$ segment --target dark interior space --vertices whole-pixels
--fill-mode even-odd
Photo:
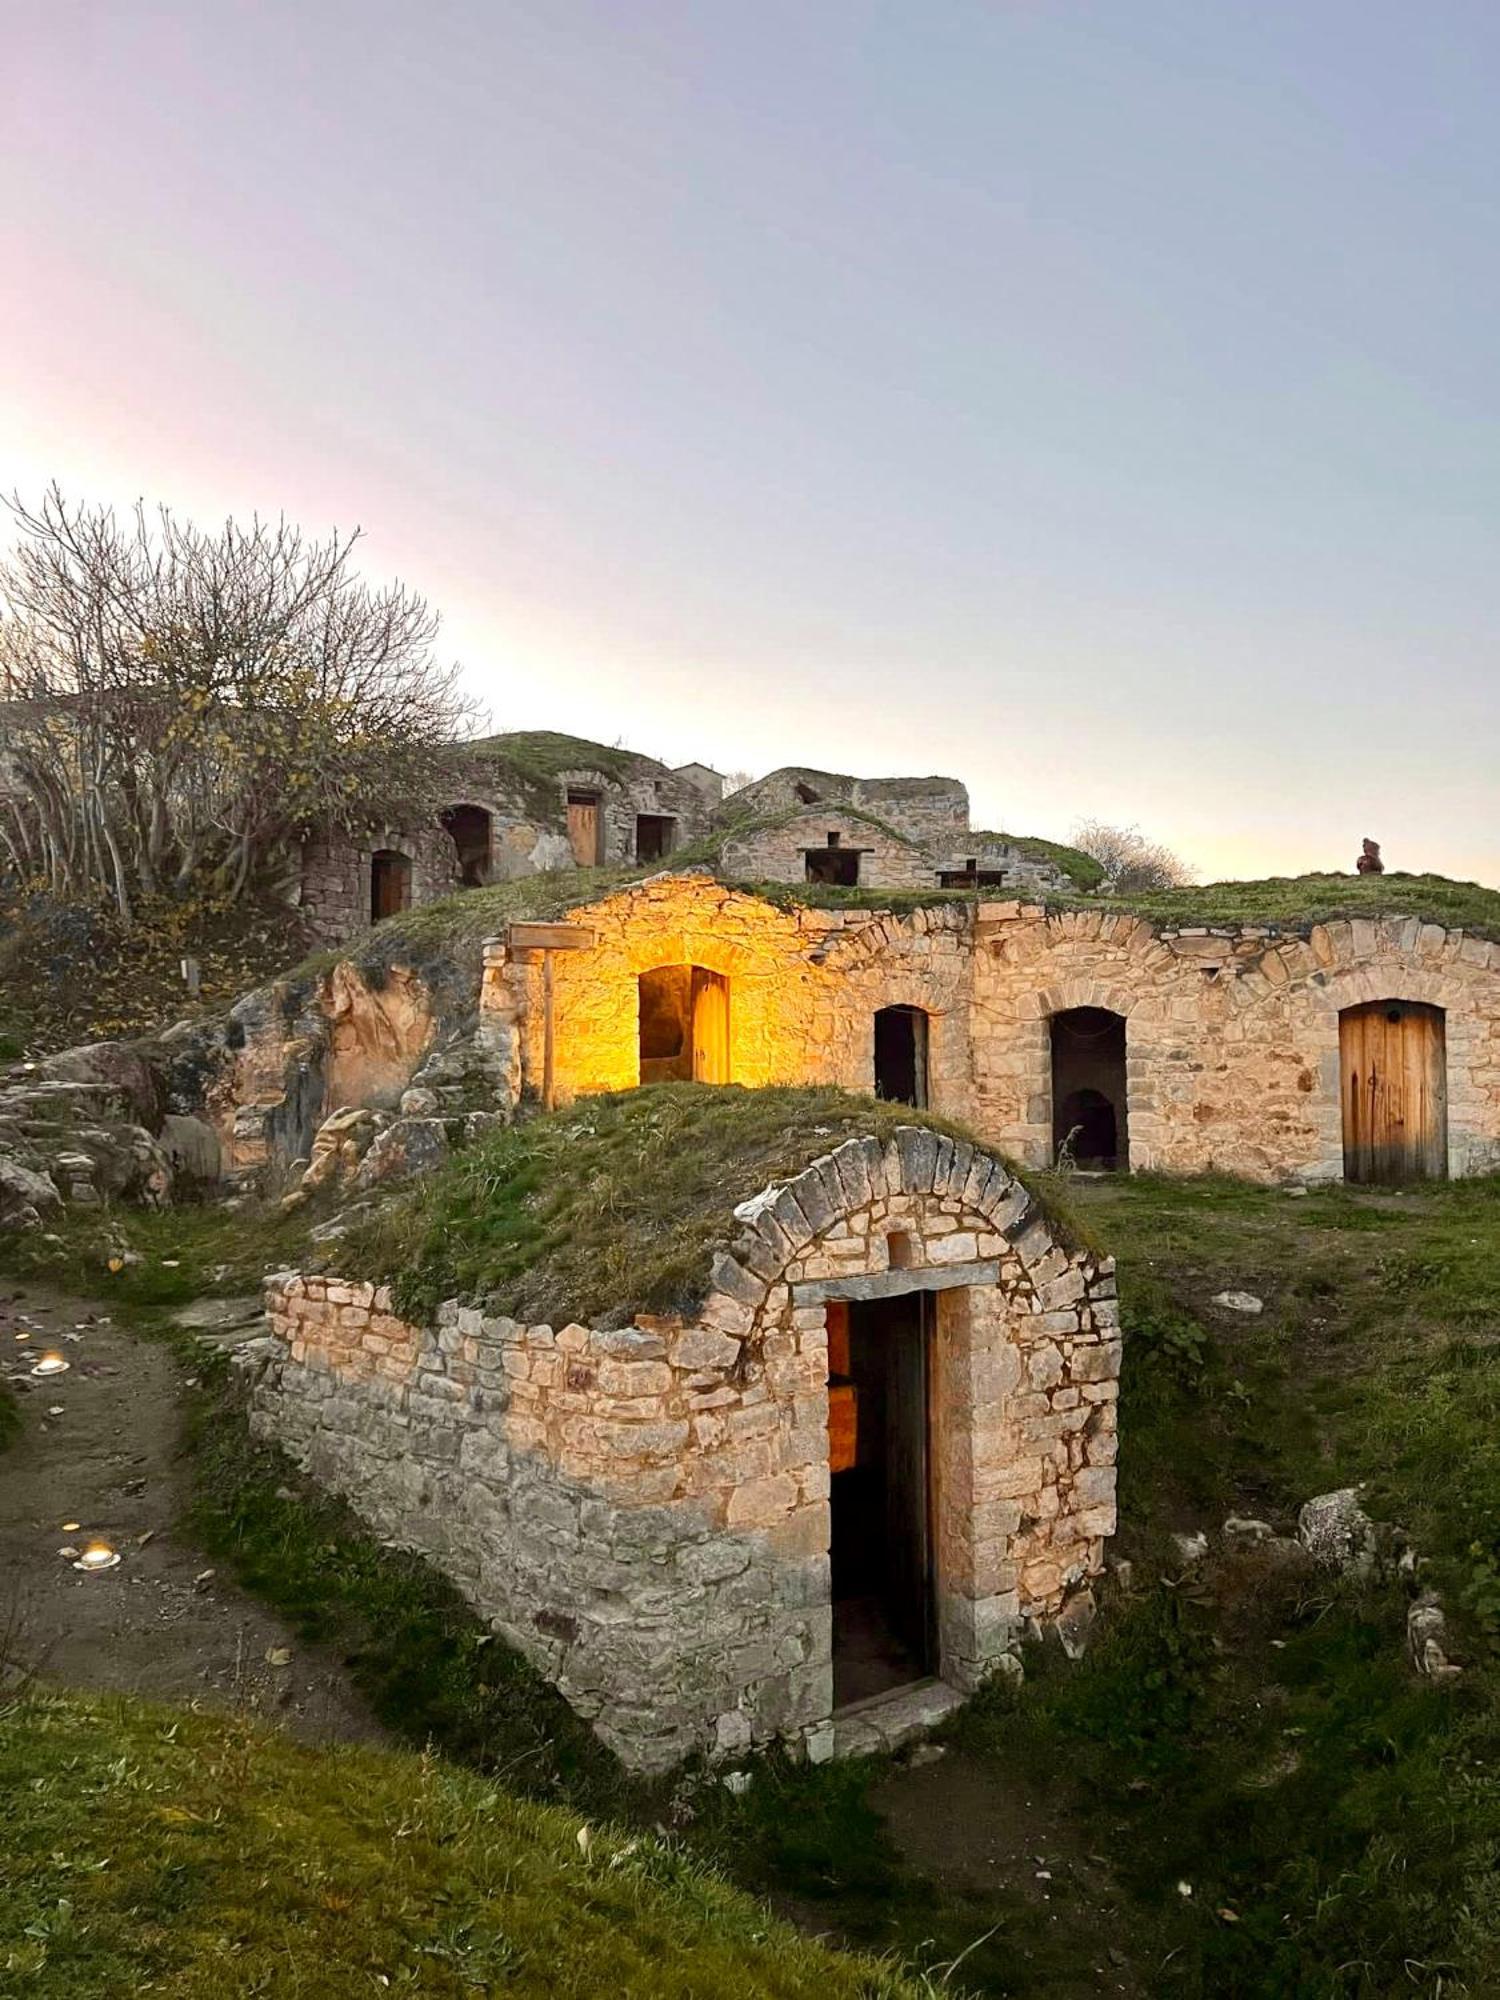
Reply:
[[[491,853],[491,816],[485,809],[472,805],[459,805],[450,808],[441,815],[441,823],[453,841],[456,849],[462,885],[466,887],[481,887],[488,883]]]
[[[392,850],[380,850],[373,853],[371,865],[371,921],[376,922],[407,909],[411,902],[412,863],[407,856]]]
[[[1077,1165],[1094,1170],[1121,1170],[1128,1164],[1126,1053],[1126,1025],[1124,1017],[1103,1008],[1083,1007],[1060,1012],[1051,1018],[1051,1051],[1054,1160],[1071,1141],[1071,1156]]]
[[[921,1679],[933,1670],[935,1649],[928,1455],[928,1368],[930,1295],[911,1293],[894,1299],[829,1306],[830,1430],[834,1700],[838,1708]]]
[[[644,862],[660,860],[668,856],[673,850],[675,835],[675,821],[671,816],[638,814],[635,823],[635,844],[637,860]]]
[[[825,848],[804,849],[805,871],[807,881],[840,886],[857,886],[859,879],[860,861],[862,850],[843,847],[841,833],[829,831]]]
[[[944,888],[993,887],[1003,886],[1006,880],[1006,871],[1002,869],[980,869],[976,857],[967,858],[962,870],[942,870],[939,874],[940,886]]]
[[[879,1009],[874,1016],[874,1084],[876,1097],[925,1109],[928,1103],[928,1017],[922,1009],[900,1005]]]
[[[692,967],[683,965],[662,967],[639,975],[639,1032],[640,1082],[644,1084],[693,1078],[692,1037]]]

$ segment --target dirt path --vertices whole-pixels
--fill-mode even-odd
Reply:
[[[1050,2000],[1082,2000],[1085,1995],[1141,1996],[1148,1992],[1117,1939],[1121,1899],[1107,1857],[1083,1843],[1109,1838],[1096,1822],[1080,1826],[1076,1814],[1036,1785],[1002,1769],[951,1750],[939,1759],[897,1765],[871,1790],[870,1799],[907,1866],[934,1883],[946,1902],[976,1911],[976,1935],[985,1916],[995,1918],[1002,1941],[997,1953],[1010,1962],[1011,1978],[1000,1990],[1046,1994]],[[978,1954],[967,1975],[982,1992],[985,1959]]]
[[[87,1302],[32,1286],[0,1294],[0,1369],[17,1390],[25,1428],[0,1458],[0,1670],[80,1689],[129,1691],[157,1699],[252,1707],[306,1740],[378,1740],[381,1732],[335,1658],[303,1645],[275,1616],[243,1592],[174,1526],[185,1496],[179,1441],[178,1365],[167,1348],[129,1335]],[[66,1550],[81,1551],[90,1541],[104,1541],[121,1555],[118,1567],[79,1574]],[[29,1373],[35,1357],[58,1352],[69,1362],[68,1372],[40,1380]]]

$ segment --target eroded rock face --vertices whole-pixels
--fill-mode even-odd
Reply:
[[[435,1025],[428,990],[415,973],[405,968],[394,969],[379,988],[371,987],[352,964],[340,961],[330,975],[325,1006],[332,1026],[326,1102],[329,1106],[394,1104],[413,1077],[432,1041]]]

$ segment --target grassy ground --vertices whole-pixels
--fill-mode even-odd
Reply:
[[[906,1773],[877,1761],[809,1772],[766,1761],[745,1799],[687,1777],[654,1791],[628,1781],[525,1666],[492,1644],[454,1595],[419,1564],[380,1547],[245,1434],[233,1404],[205,1382],[193,1430],[197,1527],[213,1551],[312,1634],[336,1640],[384,1720],[410,1742],[431,1741],[517,1790],[636,1830],[669,1823],[695,1854],[837,1937],[931,1968],[962,1960],[952,1985],[983,1994],[1142,1993],[1340,2000],[1399,1993],[1483,1996],[1500,1991],[1500,1314],[1500,1181],[1394,1193],[1331,1189],[1299,1197],[1227,1182],[1142,1178],[1071,1184],[1089,1230],[1120,1255],[1127,1347],[1122,1425],[1120,1553],[1135,1564],[1131,1590],[1110,1590],[1095,1645],[1079,1666],[1039,1649],[1020,1696],[993,1689],[957,1718],[941,1764]],[[1249,1556],[1186,1577],[1167,1537],[1249,1511],[1288,1531],[1310,1493],[1363,1479],[1372,1512],[1412,1533],[1448,1606],[1462,1677],[1447,1687],[1419,1681],[1403,1656],[1404,1593],[1282,1578]],[[185,1213],[133,1223],[153,1232],[142,1261],[95,1285],[145,1320],[225,1266],[224,1222]],[[1231,1286],[1267,1301],[1259,1318],[1237,1318],[1211,1304]],[[261,1246],[219,1282],[232,1290],[274,1253]],[[988,1870],[954,1869],[953,1850],[996,1859]]]
[[[499,1131],[462,1153],[408,1194],[398,1196],[340,1248],[340,1268],[354,1275],[392,1280],[400,1312],[427,1319],[440,1301],[457,1296],[532,1321],[610,1323],[637,1312],[688,1309],[704,1298],[712,1252],[733,1239],[733,1206],[857,1135],[884,1137],[914,1122],[952,1133],[960,1129],[900,1105],[881,1103],[829,1088],[766,1088],[667,1084],[583,1100],[570,1109]]]
[[[435,1758],[362,1749],[310,1750],[247,1723],[128,1703],[34,1696],[0,1716],[0,1876],[0,1983],[7,1994],[74,2000],[147,1992],[191,2000],[274,1994],[280,2000],[336,2000],[362,1992],[695,2000],[812,1996],[827,2000],[913,2000],[919,1989],[885,1968],[840,1957],[805,1939],[658,1839],[599,1830],[561,1810],[536,1807]]]

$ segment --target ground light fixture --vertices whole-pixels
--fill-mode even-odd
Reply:
[[[48,1352],[40,1356],[31,1368],[30,1373],[38,1377],[52,1377],[68,1371],[71,1365],[59,1352]]]
[[[101,1540],[90,1543],[72,1565],[77,1571],[90,1572],[108,1569],[118,1565],[121,1559],[119,1554],[108,1544]]]

